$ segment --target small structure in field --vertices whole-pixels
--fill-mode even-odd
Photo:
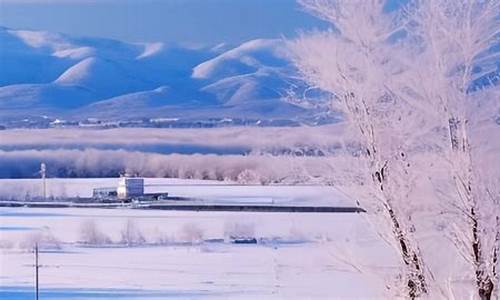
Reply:
[[[118,199],[123,199],[121,200],[127,199],[136,198],[144,196],[144,179],[142,178],[128,177],[124,176],[120,178],[116,191]]]
[[[234,244],[257,244],[257,240],[255,237],[239,236],[231,236],[230,238],[230,242]]]
[[[94,188],[93,191],[92,197],[95,199],[105,199],[116,198],[117,196],[117,189],[115,188]]]
[[[136,202],[164,200],[169,200],[168,194],[167,192],[153,193],[145,193],[144,182],[144,178],[131,177],[124,175],[119,178],[117,187],[110,187],[94,188],[93,191],[91,201],[100,202]]]

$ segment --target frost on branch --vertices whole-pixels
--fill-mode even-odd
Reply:
[[[494,289],[498,290],[497,257],[499,251],[498,238],[500,231],[498,221],[500,217],[498,203],[500,195],[498,185],[490,183],[491,178],[500,178],[499,168],[495,171],[490,169],[489,165],[500,165],[499,155],[493,156],[487,154],[491,151],[499,151],[498,145],[487,143],[486,139],[500,139],[499,129],[493,121],[500,103],[497,83],[498,73],[494,68],[498,58],[498,45],[500,34],[500,1],[496,0],[474,1],[470,0],[424,1],[414,19],[415,26],[408,32],[424,41],[425,48],[419,56],[419,64],[407,63],[411,66],[408,78],[421,79],[415,88],[432,97],[432,108],[439,113],[443,125],[448,127],[448,146],[442,155],[449,163],[450,175],[453,179],[456,193],[450,204],[463,213],[460,229],[461,243],[468,246],[464,251],[468,257],[469,262],[473,265],[478,294],[481,299],[491,299],[494,295]],[[430,73],[434,76],[424,76]]]

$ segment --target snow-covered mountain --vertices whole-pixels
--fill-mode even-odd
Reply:
[[[15,116],[23,117],[44,114],[78,120],[93,117],[113,120],[142,117],[178,117],[204,119],[221,117],[236,118],[276,119],[299,120],[314,119],[316,113],[313,109],[301,107],[286,100],[284,96],[292,86],[296,87],[293,68],[284,42],[280,40],[253,40],[235,47],[222,46],[193,49],[156,43],[143,44],[122,42],[108,39],[73,37],[51,32],[16,30],[0,27],[0,117]]]

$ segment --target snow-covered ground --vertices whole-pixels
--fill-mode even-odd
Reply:
[[[0,212],[0,298],[20,299],[31,296],[29,291],[33,285],[33,255],[29,249],[35,240],[43,244],[40,256],[40,285],[45,291],[45,299],[61,297],[83,299],[120,297],[128,298],[168,298],[197,299],[201,298],[290,299],[365,297],[385,297],[387,290],[384,280],[393,273],[398,264],[395,253],[374,230],[363,214],[320,214],[151,211],[124,209],[62,209],[2,208]],[[157,179],[147,179],[147,190],[164,189],[165,182],[169,183],[168,191],[175,195],[192,196],[223,197],[237,201],[252,199],[277,199],[284,202],[325,203],[332,205],[354,205],[353,201],[347,199],[330,187],[296,186],[226,186],[214,183],[202,185],[198,182]],[[93,186],[112,186],[116,179],[52,179],[49,185],[54,194],[57,186],[65,185],[64,193],[85,193]],[[102,246],[88,246],[83,243],[90,222],[94,229],[107,237]],[[258,240],[258,244],[232,244],[228,239],[231,235],[250,236]],[[142,238],[137,244],[127,247],[122,241],[127,228]],[[35,184],[36,181],[18,180],[19,186]],[[2,181],[2,189],[15,181]]]
[[[294,186],[290,185],[270,186],[233,184],[225,182],[202,180],[189,180],[154,178],[145,178],[145,193],[161,193],[165,192],[174,197],[187,197],[196,199],[207,203],[222,202],[226,204],[242,203],[265,204],[274,204],[334,206],[355,206],[354,202],[335,189],[327,186],[299,185]],[[118,183],[118,178],[84,179],[64,179],[52,178],[47,180],[47,195],[54,198],[66,197],[91,197],[93,188],[102,187],[116,187]],[[0,196],[7,198],[25,199],[27,195],[34,196],[41,196],[43,187],[41,179],[0,179]]]

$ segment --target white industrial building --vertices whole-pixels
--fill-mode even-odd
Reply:
[[[144,196],[144,178],[125,177],[121,177],[119,180],[117,189],[116,190],[118,199],[130,199],[136,197],[140,197]]]
[[[116,188],[110,187],[93,188],[92,200],[97,201],[120,201],[124,202],[133,201],[145,201],[164,200],[168,199],[168,192],[154,193],[150,193],[146,194],[144,187],[144,178],[130,177],[126,175],[121,177],[118,182],[118,186]]]

